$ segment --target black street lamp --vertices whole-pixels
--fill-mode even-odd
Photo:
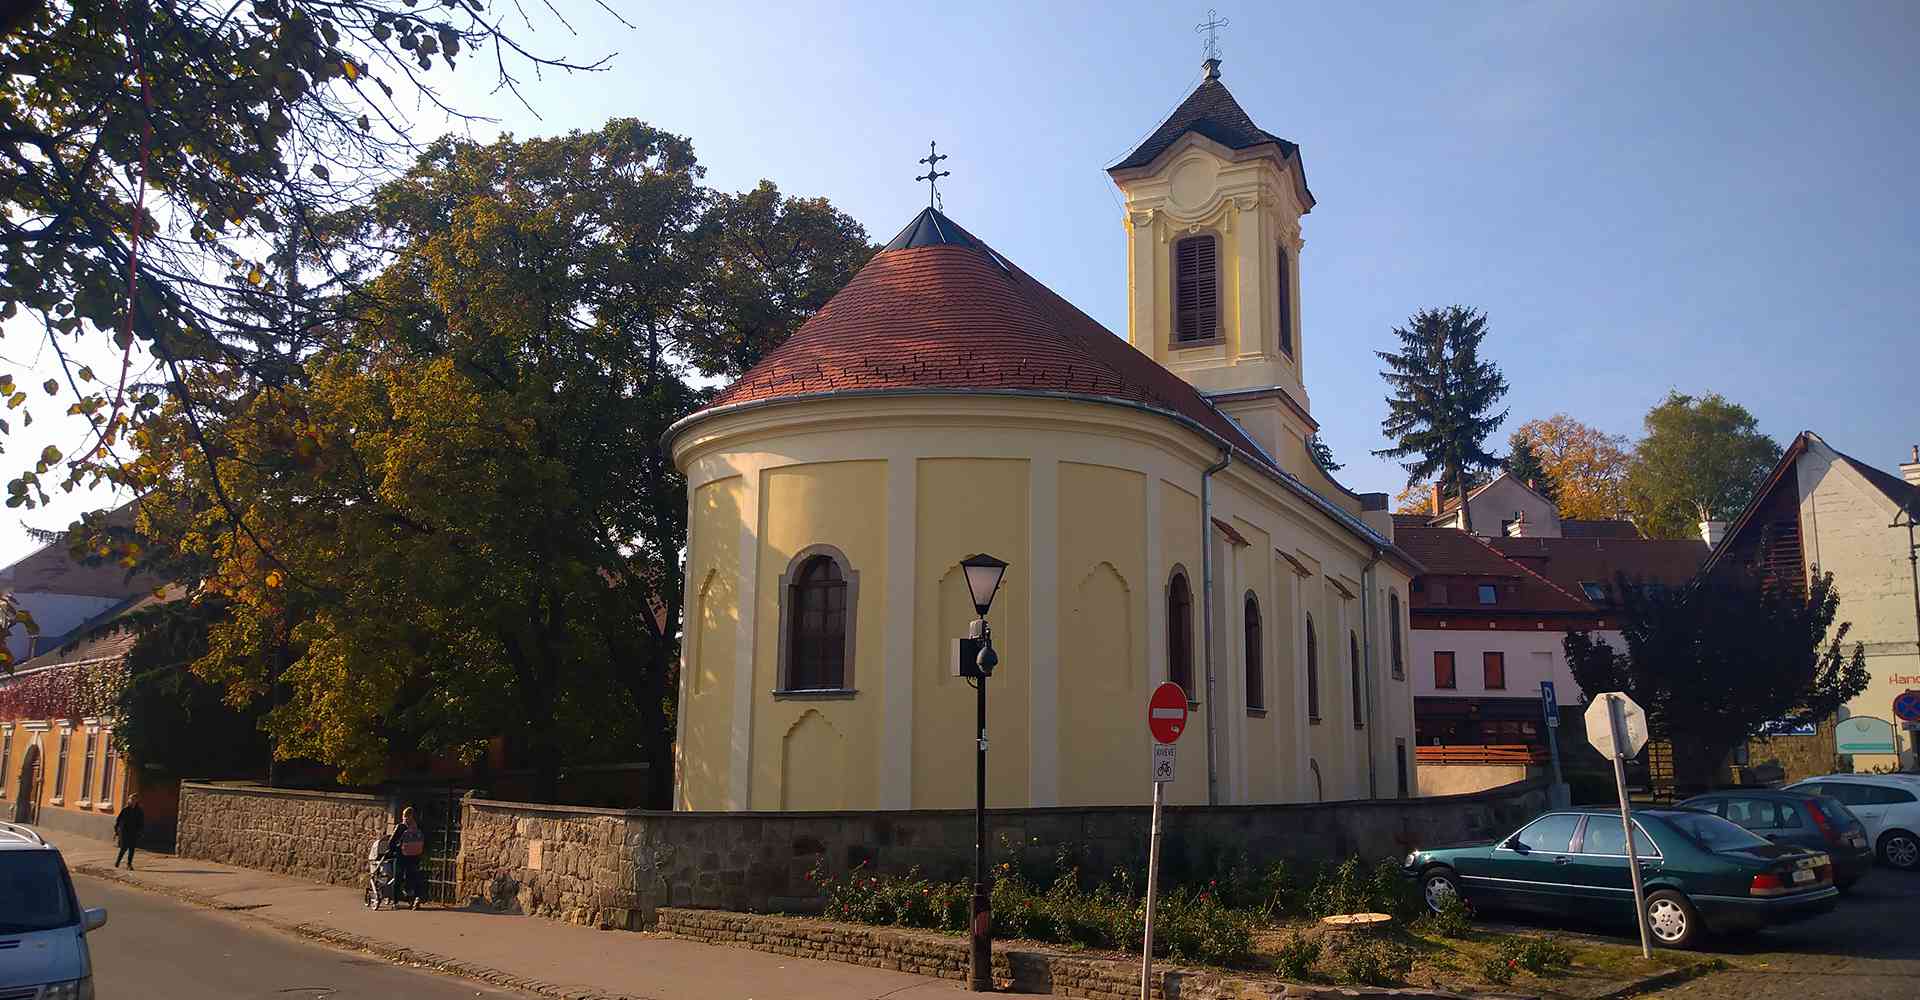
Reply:
[[[978,618],[969,637],[978,641],[978,652],[971,672],[962,663],[962,670],[977,691],[976,813],[976,873],[973,896],[971,938],[971,988],[977,992],[991,992],[993,988],[991,949],[991,911],[987,861],[986,784],[986,756],[988,748],[986,683],[999,660],[992,647],[987,614],[1008,564],[990,555],[976,554],[960,561]]]

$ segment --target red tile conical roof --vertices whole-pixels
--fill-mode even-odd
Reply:
[[[1252,456],[1264,455],[1242,430],[1207,402],[1196,389],[1138,351],[933,209],[926,209],[901,235],[936,231],[953,234],[941,241],[896,241],[880,253],[794,335],[717,396],[713,407],[836,392],[921,389],[1037,391],[1106,397],[1169,411],[1193,420]]]

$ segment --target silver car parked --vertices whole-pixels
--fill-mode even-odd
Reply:
[[[62,854],[29,827],[0,822],[0,901],[6,901],[0,907],[0,1000],[92,1000],[94,994],[90,956],[85,934],[104,925],[108,916],[104,909],[80,909]]]

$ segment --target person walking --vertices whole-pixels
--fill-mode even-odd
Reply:
[[[123,859],[129,871],[133,868],[134,852],[144,829],[144,812],[139,803],[140,797],[136,792],[128,796],[126,803],[116,816],[114,826],[115,837],[118,847],[115,866],[119,867]]]
[[[409,806],[403,809],[399,824],[389,841],[389,848],[396,860],[396,883],[405,886],[411,900],[412,909],[418,910],[425,892],[421,865],[425,846],[424,832],[420,827],[413,808]]]

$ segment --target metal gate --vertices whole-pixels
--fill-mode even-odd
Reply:
[[[449,785],[439,789],[422,789],[414,801],[416,811],[429,840],[422,864],[422,876],[425,883],[427,902],[458,904],[457,866],[461,840],[462,801],[466,790]]]

